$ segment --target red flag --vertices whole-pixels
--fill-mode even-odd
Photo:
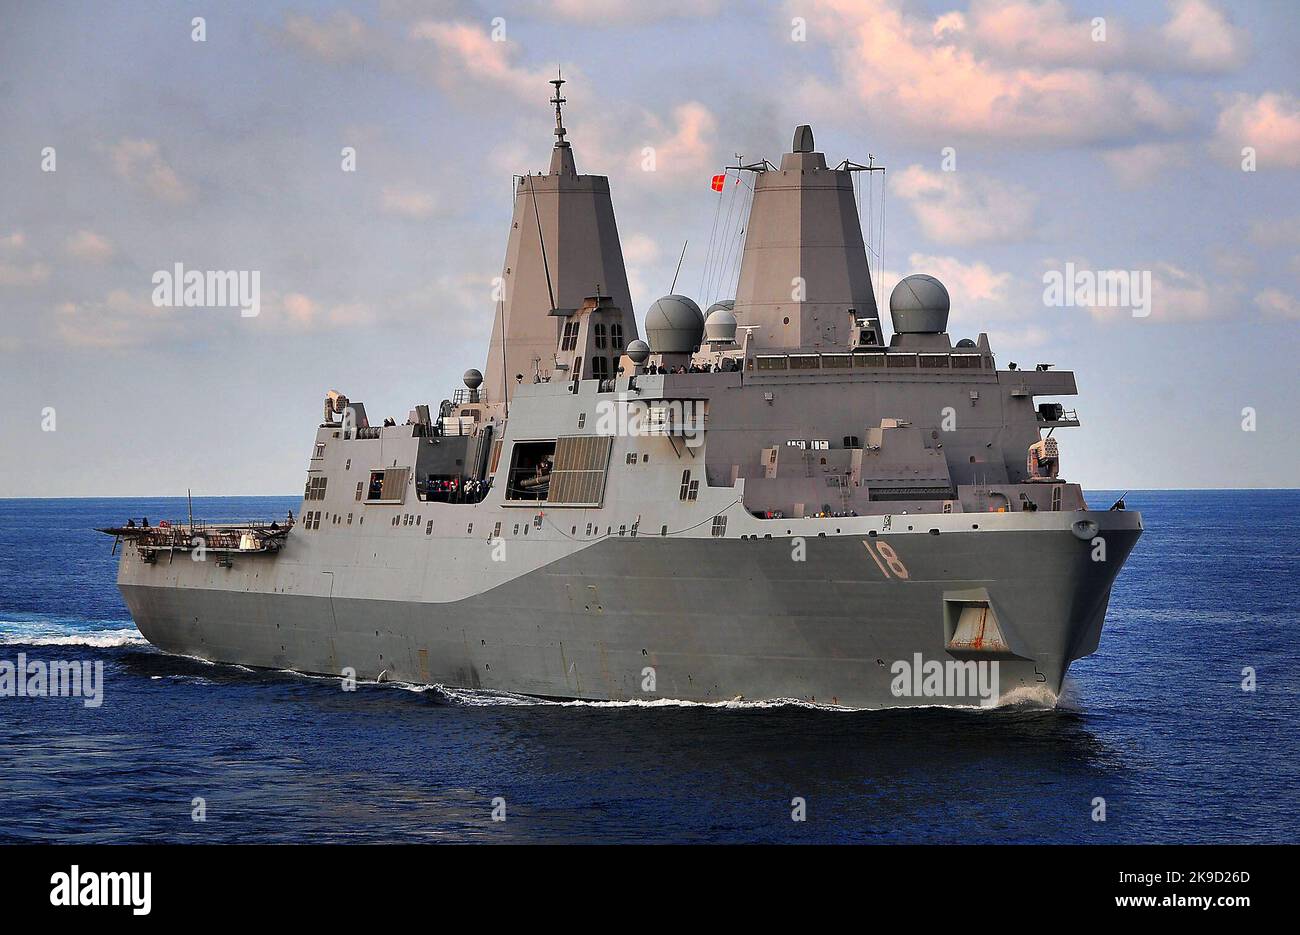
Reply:
[[[725,174],[713,175],[711,182],[711,188],[716,192],[720,192],[724,190]]]

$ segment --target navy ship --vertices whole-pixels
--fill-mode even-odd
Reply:
[[[117,584],[142,635],[165,651],[224,663],[566,699],[791,700],[861,708],[993,704],[1024,691],[1058,694],[1070,663],[1097,650],[1112,587],[1143,525],[1122,503],[1096,510],[1061,472],[1063,456],[1054,431],[1080,424],[1062,400],[1077,393],[1074,374],[1048,365],[999,368],[986,334],[955,340],[948,332],[950,295],[933,276],[908,276],[891,291],[888,339],[877,306],[854,186],[855,173],[873,168],[846,161],[831,168],[804,125],[777,166],[765,160],[726,171],[752,191],[734,296],[703,311],[688,295],[668,294],[646,310],[641,331],[632,308],[608,178],[579,173],[556,81],[554,139],[548,172],[518,177],[507,249],[485,363],[436,406],[414,405],[404,423],[371,424],[364,404],[331,390],[311,443],[301,509],[283,521],[211,526],[192,521],[106,528],[122,545]]]

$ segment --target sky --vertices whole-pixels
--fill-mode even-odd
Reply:
[[[951,292],[953,338],[989,333],[999,364],[1048,362],[1077,373],[1080,428],[1059,430],[1063,476],[1092,488],[1295,487],[1300,261],[1300,25],[1292,2],[992,2],[641,0],[320,3],[0,2],[0,465],[0,497],[291,494],[300,488],[327,389],[364,401],[373,420],[450,396],[466,367],[483,368],[510,220],[512,175],[545,170],[552,141],[551,77],[564,70],[567,126],[580,172],[609,175],[637,318],[670,287],[683,241],[690,240],[676,289],[705,302],[734,288],[707,249],[718,197],[708,183],[737,157],[779,161],[797,124],[810,123],[829,163],[874,161],[887,167],[863,209],[883,295],[906,273],[936,274]],[[183,269],[258,272],[260,310],[155,305],[156,273]],[[1085,301],[1065,307],[1044,301],[1045,273],[1076,268],[1150,275],[1150,315]]]

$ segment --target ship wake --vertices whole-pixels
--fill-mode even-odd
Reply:
[[[44,617],[30,617],[25,619],[10,619],[0,620],[0,645],[13,645],[38,647],[55,646],[77,646],[100,649],[147,645],[147,641],[134,626],[126,626],[102,628],[91,628],[83,623]]]

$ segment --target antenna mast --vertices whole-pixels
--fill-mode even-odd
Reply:
[[[671,294],[675,294],[675,285],[680,272],[681,267],[689,240],[685,240],[683,246],[669,292]]]
[[[557,66],[557,79],[552,79],[549,83],[555,86],[555,93],[551,101],[555,106],[556,126],[554,132],[557,138],[556,147],[568,147],[569,143],[565,139],[566,131],[563,125],[562,112],[562,106],[567,100],[561,96],[561,87],[565,81],[559,68]]]

